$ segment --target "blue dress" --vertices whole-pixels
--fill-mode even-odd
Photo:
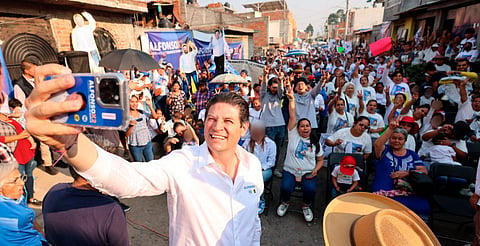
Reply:
[[[382,190],[387,191],[395,189],[394,180],[389,176],[393,172],[402,170],[407,171],[415,170],[417,166],[424,166],[423,162],[415,152],[407,149],[407,153],[403,156],[398,156],[394,154],[390,146],[391,145],[386,145],[384,150],[380,159],[376,161],[376,172],[372,186],[372,191],[374,192]],[[415,195],[408,196],[390,197],[393,199],[403,204],[418,214],[421,218],[428,218],[430,211],[430,206],[426,197],[422,197]]]

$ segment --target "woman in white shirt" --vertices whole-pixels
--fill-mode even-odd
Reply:
[[[354,117],[349,113],[344,111],[345,107],[345,101],[343,98],[339,98],[339,96],[335,96],[330,102],[328,106],[329,115],[328,117],[327,132],[325,133],[334,133],[340,129],[348,127],[350,127],[353,125]]]
[[[378,113],[376,113],[377,105],[377,101],[372,99],[373,100],[369,100],[367,104],[366,111],[360,112],[360,115],[368,118],[370,122],[368,132],[372,138],[377,138],[380,136],[379,133],[383,132],[385,128],[385,124],[382,116]]]
[[[276,145],[274,141],[269,138],[265,135],[265,124],[260,120],[254,120],[250,126],[250,137],[246,139],[242,146],[244,148],[248,151],[253,154],[259,159],[261,164],[262,170],[263,181],[266,182],[271,179],[272,175],[272,168],[275,164],[276,158]],[[265,202],[263,194],[260,199],[259,206],[259,214],[263,213],[265,206]]]
[[[355,87],[354,83],[350,82],[347,82],[342,89],[342,97],[345,101],[345,111],[349,113],[353,116],[356,116],[357,112],[363,104],[360,104],[360,100],[363,100],[363,97],[361,93],[355,93]]]
[[[311,122],[305,118],[300,119],[297,124],[295,104],[295,100],[292,88],[287,84],[287,95],[289,102],[289,110],[290,116],[288,124],[288,142],[281,186],[281,203],[277,209],[277,213],[280,217],[284,216],[288,209],[291,193],[293,192],[296,182],[301,182],[302,185],[303,199],[304,204],[302,208],[305,220],[310,223],[313,219],[313,213],[310,207],[314,200],[316,193],[316,177],[317,173],[324,164],[323,155],[323,150],[319,144],[319,140],[312,131]]]

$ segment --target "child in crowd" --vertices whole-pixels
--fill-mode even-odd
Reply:
[[[25,117],[24,119],[25,109],[23,108],[23,104],[17,99],[13,98],[8,102],[11,113],[7,117],[11,118],[16,121],[21,125],[23,129],[26,129],[25,124]],[[32,136],[29,136],[28,139],[33,149],[37,148],[34,140]]]
[[[420,103],[418,104],[422,105],[426,104],[431,105],[434,99],[433,94],[433,90],[431,86],[425,86],[424,89],[424,93],[420,98]]]
[[[425,158],[430,159],[431,163],[451,164],[454,165],[461,165],[461,163],[457,162],[456,159],[456,153],[452,147],[451,146],[443,145],[441,141],[447,139],[445,135],[443,134],[439,134],[433,138],[432,141],[434,145],[426,150],[425,154]]]
[[[356,162],[354,157],[350,156],[344,156],[341,161],[340,164],[335,167],[331,174],[332,176],[332,181],[333,185],[332,196],[335,197],[343,193],[352,192],[358,185],[360,177],[356,168]]]
[[[387,95],[384,90],[384,85],[380,82],[375,85],[376,98],[377,104],[377,112],[382,115],[385,115],[387,101]]]
[[[400,121],[399,123],[400,127],[404,128],[408,132],[408,136],[405,143],[405,148],[414,151],[416,151],[416,141],[414,135],[418,133],[419,129],[419,127],[417,123],[413,117],[409,116],[403,116]]]

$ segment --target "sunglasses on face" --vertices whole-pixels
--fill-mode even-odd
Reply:
[[[360,123],[358,125],[363,128],[365,129],[369,129],[370,126],[369,125],[365,125]]]

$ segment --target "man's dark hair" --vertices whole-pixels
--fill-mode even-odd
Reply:
[[[8,104],[10,108],[21,107],[22,107],[23,104],[18,99],[14,98],[13,98],[9,100]]]
[[[207,86],[207,83],[205,79],[200,79],[198,83],[199,86]]]
[[[176,129],[181,126],[186,126],[181,122],[175,122],[173,126],[173,127],[174,133]]]
[[[225,103],[238,107],[239,111],[239,116],[241,124],[241,126],[248,123],[249,121],[249,109],[248,104],[241,96],[236,93],[230,92],[225,92],[217,94],[213,97],[213,98],[208,101],[205,115],[208,116],[208,113],[211,107],[217,103]]]
[[[22,71],[28,70],[29,69],[34,65],[39,65],[38,61],[31,57],[28,57],[24,58],[21,62],[21,67]]]
[[[473,28],[468,28],[467,30],[466,28],[465,34],[473,34],[471,35],[475,34],[475,29]]]
[[[425,71],[436,71],[436,68],[434,63],[432,62],[428,62],[426,65]]]
[[[268,86],[270,86],[275,83],[278,84],[280,84],[280,80],[276,77],[272,77],[272,78],[268,80]]]
[[[430,110],[430,108],[431,108],[429,104],[423,104],[421,105],[420,105],[416,108],[427,108],[425,109]]]

